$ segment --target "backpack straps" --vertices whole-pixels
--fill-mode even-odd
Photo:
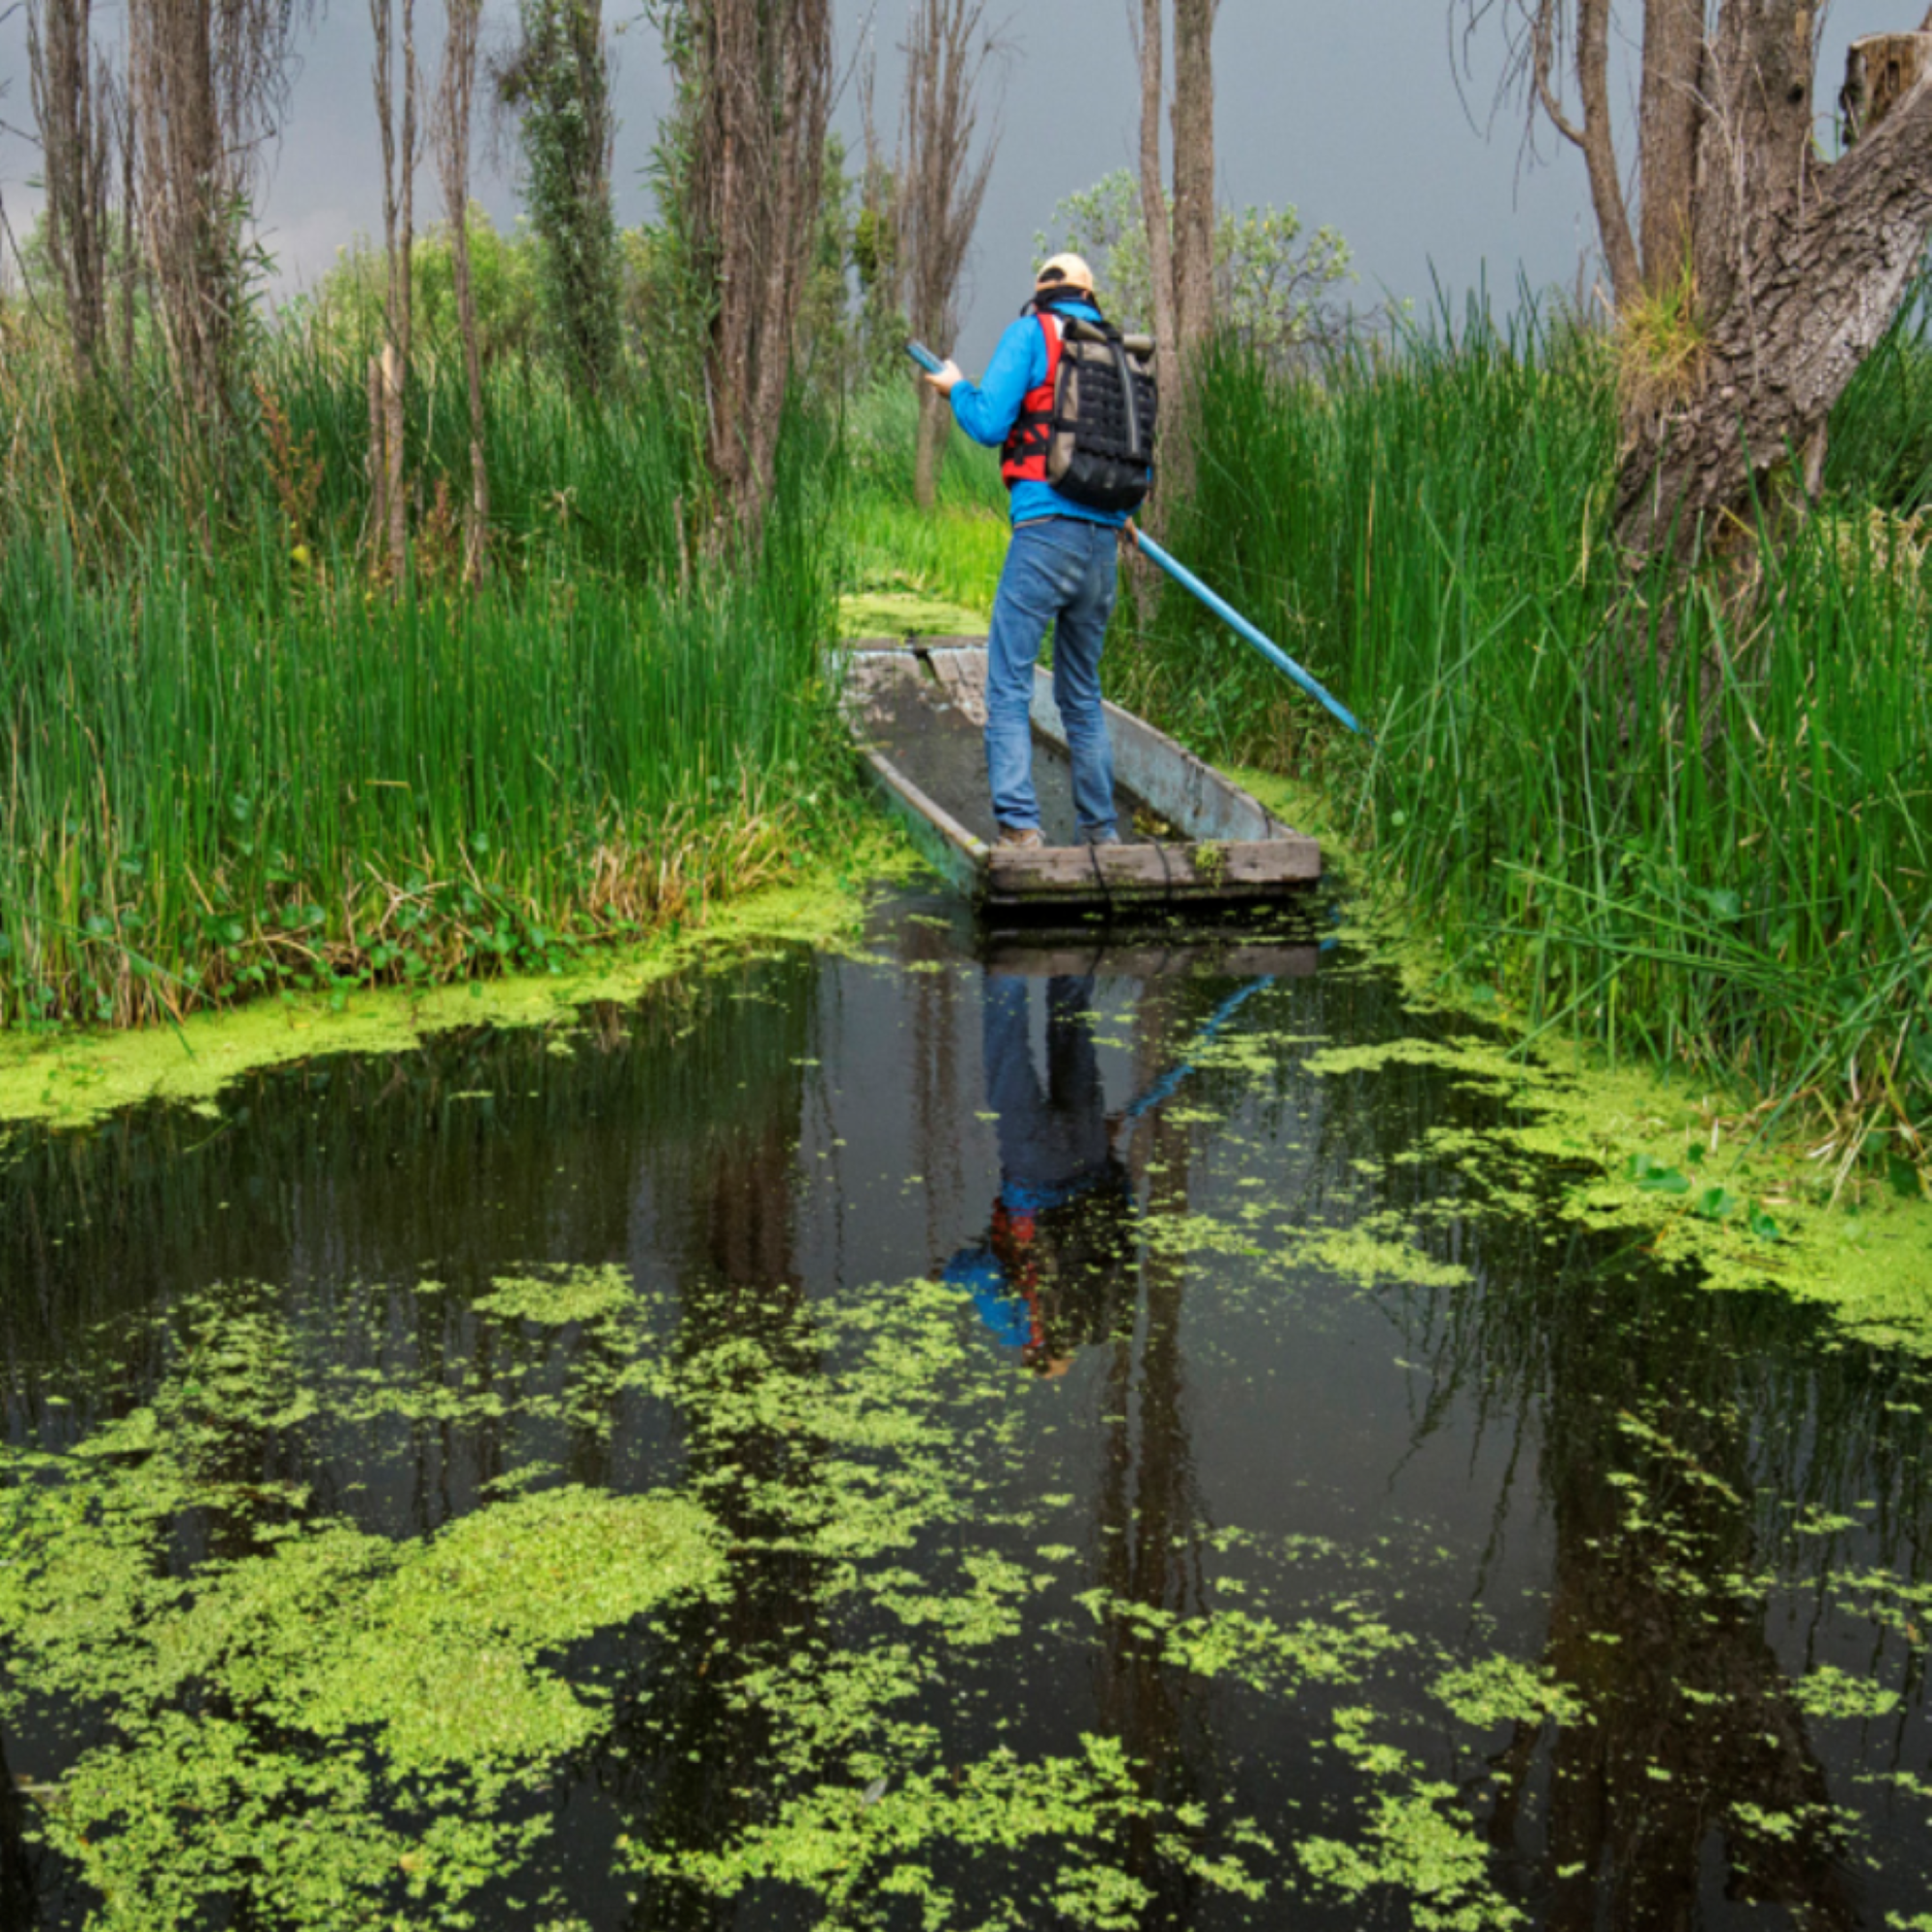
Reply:
[[[1042,383],[1028,392],[1002,450],[1002,475],[1009,488],[1020,481],[1046,481],[1046,464],[1051,439],[1057,425],[1056,407],[1059,372],[1064,352],[1065,320],[1048,309],[1030,304],[1041,328],[1046,346],[1046,372]]]

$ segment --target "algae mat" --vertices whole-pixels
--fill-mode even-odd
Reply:
[[[181,1026],[120,1034],[65,1029],[43,1034],[0,1031],[0,1135],[10,1123],[36,1120],[72,1128],[99,1120],[117,1109],[155,1098],[206,1106],[228,1085],[256,1069],[327,1055],[405,1052],[441,1030],[478,1026],[546,1026],[566,1020],[588,1002],[627,1000],[710,957],[730,956],[766,945],[804,942],[829,947],[854,935],[864,920],[865,889],[829,878],[768,890],[709,910],[702,925],[668,931],[642,945],[603,948],[586,952],[567,971],[424,988],[401,987],[296,995],[191,1017]],[[891,877],[894,856],[881,839],[864,869]]]
[[[985,971],[945,902],[899,898],[842,954],[768,948],[531,1028],[467,1027],[392,1054],[316,1057],[239,1077],[202,1112],[149,1104],[86,1134],[21,1133],[0,1168],[7,1465],[0,1505],[1,1744],[15,1799],[0,1819],[0,1887],[44,1926],[1406,1927],[1647,1922],[1687,1898],[1701,1922],[1913,1925],[1928,1907],[1927,1363],[1917,1313],[1813,1293],[1796,1227],[1690,1213],[1739,1259],[1717,1279],[1670,1246],[1686,1122],[1521,1065],[1338,926],[1315,976],[1244,986],[1179,949],[1168,973]]]

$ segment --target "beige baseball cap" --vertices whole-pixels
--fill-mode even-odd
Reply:
[[[1094,285],[1093,270],[1084,258],[1073,252],[1063,252],[1050,257],[1038,270],[1036,281],[1037,291],[1073,287],[1092,295]]]

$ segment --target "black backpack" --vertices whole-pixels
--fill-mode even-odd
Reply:
[[[1046,458],[1046,481],[1071,501],[1101,512],[1127,513],[1139,507],[1152,487],[1158,394],[1153,369],[1154,340],[1145,335],[1125,336],[1112,324],[1061,315],[1062,346]]]

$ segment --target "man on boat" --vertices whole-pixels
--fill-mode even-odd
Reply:
[[[1068,317],[1101,323],[1090,266],[1076,253],[1051,257],[1038,271],[1034,298],[1003,334],[980,384],[969,384],[952,360],[924,379],[949,398],[960,427],[980,444],[1001,447],[1013,530],[994,606],[987,649],[985,745],[990,787],[1001,846],[1030,848],[1043,844],[1039,806],[1033,780],[1030,710],[1036,660],[1048,626],[1054,630],[1053,686],[1069,750],[1074,806],[1084,842],[1118,843],[1111,745],[1101,706],[1099,661],[1117,592],[1117,543],[1128,513],[1078,503],[1046,480],[1063,324]]]

